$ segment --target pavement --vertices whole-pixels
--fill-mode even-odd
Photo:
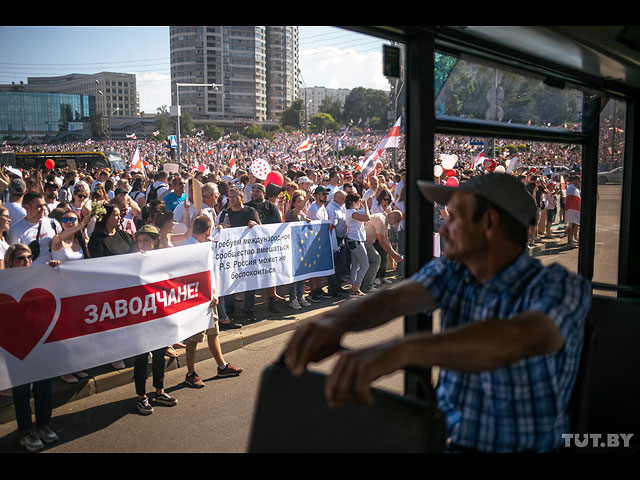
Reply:
[[[337,307],[349,299],[348,294],[341,298],[323,299],[319,302],[297,311],[290,308],[286,300],[277,301],[281,314],[268,311],[268,299],[264,290],[256,292],[256,303],[254,311],[259,321],[243,325],[241,329],[221,330],[219,338],[223,354],[239,349],[258,341],[294,330],[302,323],[309,321]],[[65,404],[129,384],[133,384],[133,358],[124,359],[125,369],[115,370],[110,364],[85,370],[89,377],[78,379],[78,383],[69,384],[58,378],[52,379],[53,397],[53,407],[57,408]],[[10,391],[0,392],[0,424],[15,422],[15,414]],[[166,357],[166,371],[183,368],[186,376],[186,354],[184,348],[178,348],[178,358]],[[196,355],[196,362],[212,359],[206,340],[198,344]],[[277,295],[288,299],[288,286],[277,287]],[[243,313],[236,313],[235,320],[242,324],[246,318]],[[391,271],[388,278],[395,284],[398,280]],[[384,288],[392,285],[384,285],[378,288]],[[242,294],[238,294],[237,299],[242,298]],[[242,301],[236,304],[241,307]],[[240,307],[237,311],[242,312]]]

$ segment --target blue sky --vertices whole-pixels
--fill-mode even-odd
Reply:
[[[141,110],[154,114],[157,107],[170,104],[169,38],[167,26],[114,27],[104,26],[1,26],[0,31],[0,84],[24,81],[29,77],[63,75],[71,73],[94,73],[104,71],[136,73],[138,91],[140,92]],[[388,83],[381,73],[382,47],[383,41],[348,31],[331,27],[300,26],[300,66],[304,85],[334,88],[353,88],[359,86],[370,88],[388,89]]]

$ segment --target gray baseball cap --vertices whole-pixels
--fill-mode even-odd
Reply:
[[[456,191],[469,191],[480,195],[502,208],[515,218],[520,223],[527,227],[535,223],[536,217],[536,208],[534,200],[520,180],[512,175],[503,173],[490,173],[492,174],[476,175],[454,187],[438,184],[430,181],[418,180],[417,183],[423,195],[427,200],[441,204],[447,204]]]

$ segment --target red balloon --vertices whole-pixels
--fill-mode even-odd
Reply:
[[[201,172],[204,172],[206,168],[207,167],[203,164],[201,164],[198,166],[198,170]]]
[[[265,188],[268,184],[273,183],[281,187],[283,186],[283,181],[284,181],[283,177],[281,173],[276,171],[271,171],[267,176],[265,180]]]
[[[45,162],[45,167],[48,169],[52,169],[55,167],[55,163],[54,160],[50,159],[47,159]]]
[[[448,178],[445,184],[445,186],[452,187],[457,187],[459,184],[459,182],[457,178],[452,176]]]
[[[449,177],[454,177],[456,174],[457,173],[453,170],[451,169],[447,171],[446,174]]]

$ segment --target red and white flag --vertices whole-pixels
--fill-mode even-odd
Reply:
[[[136,134],[134,133],[132,134],[128,134],[127,133],[126,138],[136,139]]]
[[[360,171],[361,169],[364,177],[372,169],[380,158],[383,152],[388,148],[394,148],[398,147],[400,134],[401,117],[399,117],[394,125],[380,143],[373,153],[364,160],[359,163]]]
[[[235,173],[237,169],[237,165],[236,162],[235,157],[232,157],[229,163],[229,165],[232,174],[236,174]]]
[[[302,152],[310,150],[312,146],[311,142],[308,136],[297,148],[296,151],[298,152]]]
[[[473,168],[475,168],[479,165],[484,161],[484,151],[481,151],[475,158],[473,162]]]
[[[109,363],[166,346],[213,326],[214,320],[210,304],[216,294],[211,242],[199,244],[121,255],[116,262],[112,257],[95,258],[72,262],[64,262],[54,268],[45,265],[0,271],[0,390]]]
[[[141,172],[145,177],[147,175],[146,174],[144,166],[142,159],[140,155],[139,148],[136,148],[136,150],[132,158],[131,164],[130,171],[137,171]]]

